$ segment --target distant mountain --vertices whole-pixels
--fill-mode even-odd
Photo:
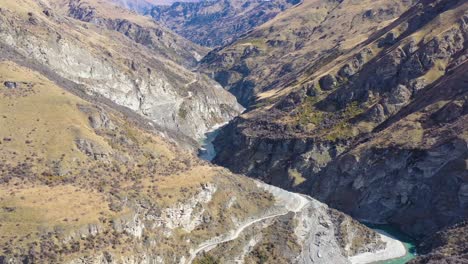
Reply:
[[[256,28],[233,43],[222,48],[213,51],[204,58],[201,67],[206,69],[216,80],[237,97],[243,106],[248,106],[255,102],[257,96],[263,92],[288,87],[289,83],[309,76],[317,71],[326,70],[322,67],[338,62],[335,58],[346,55],[353,48],[370,38],[374,37],[373,34],[381,30],[410,7],[415,1],[382,0],[378,1],[327,1],[307,0],[297,6],[280,14],[274,19]]]
[[[176,2],[198,2],[201,0],[184,0],[180,1],[176,0],[112,0],[113,2],[122,6],[128,9],[134,10],[140,13],[145,13],[152,9],[155,6],[167,6],[171,5]]]
[[[273,0],[269,1],[261,0],[209,0],[195,3],[178,2],[168,6],[160,6],[152,8],[149,13],[155,20],[159,21],[179,34],[190,40],[203,46],[212,47],[221,46],[229,43],[235,40],[240,36],[259,25],[263,24],[273,18],[279,13],[299,3],[301,0]]]

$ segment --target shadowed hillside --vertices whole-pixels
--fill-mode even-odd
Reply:
[[[468,6],[465,1],[381,1],[377,7],[371,3],[344,1],[305,1],[302,5],[289,10],[233,43],[206,56],[202,65],[208,73],[212,73],[221,84],[236,95],[250,109],[222,130],[215,141],[215,148],[218,152],[215,163],[275,185],[309,194],[359,219],[379,223],[392,223],[418,239],[465,219],[468,214],[466,203],[467,189],[467,73]]]

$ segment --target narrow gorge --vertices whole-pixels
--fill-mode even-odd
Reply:
[[[194,0],[178,2],[170,0],[0,0],[0,264],[66,263],[71,264],[242,264],[363,264],[367,263],[404,264],[468,263],[468,3],[463,0],[254,0]]]
[[[358,254],[347,259],[352,263],[373,263],[379,261],[379,263],[403,264],[416,257],[416,249],[414,240],[397,229],[387,224],[378,224],[362,223],[378,233],[379,233],[383,242],[387,243],[387,247],[385,247]],[[269,189],[278,196],[283,196],[283,198],[276,199],[279,203],[285,205],[289,212],[298,212],[303,211],[305,207],[311,206],[310,203],[316,203],[318,202],[306,195],[301,195],[297,193],[288,192],[279,188],[261,183],[264,188]],[[208,161],[212,161],[217,155],[214,144],[215,139],[227,124],[227,123],[220,126],[216,126],[204,135],[206,136],[201,140],[201,147],[199,150],[199,157]],[[243,231],[258,222],[273,218],[282,217],[288,213],[271,215],[253,220],[242,226],[234,232],[226,239],[210,242],[203,245],[195,252],[199,253],[203,250],[211,250],[220,244],[237,239]],[[341,261],[329,258],[324,258],[325,263],[340,263]],[[308,257],[312,260],[311,263],[322,263],[316,259]],[[303,259],[298,263],[309,263],[307,260]],[[317,249],[317,257],[321,256],[320,249]],[[288,206],[288,204],[294,205],[294,207]]]
[[[216,153],[214,163],[291,191],[307,194],[364,222],[378,224],[389,224],[422,243],[432,234],[458,224],[463,232],[468,214],[466,199],[468,143],[466,136],[467,112],[467,61],[468,7],[465,1],[377,1],[360,3],[349,1],[305,1],[296,7],[291,8],[230,44],[211,52],[202,60],[200,68],[212,76],[236,97],[248,110],[218,131],[212,146]],[[440,251],[434,250],[433,262],[442,257],[439,254],[456,254],[450,261],[464,261],[466,246],[454,246],[454,250]],[[466,244],[465,238],[452,243]]]

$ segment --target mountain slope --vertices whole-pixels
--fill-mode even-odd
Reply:
[[[117,260],[124,257],[139,259],[151,258],[152,247],[145,245],[145,241],[158,241],[154,247],[161,249],[175,243],[174,250],[189,247],[176,238],[160,241],[156,234],[182,227],[201,224],[198,219],[204,211],[190,212],[179,218],[169,214],[187,199],[192,198],[194,202],[207,203],[212,197],[218,184],[226,180],[254,191],[253,195],[258,195],[259,209],[270,204],[262,192],[255,191],[255,185],[237,177],[233,178],[218,168],[213,168],[184,153],[161,138],[142,129],[138,123],[102,104],[92,104],[61,89],[42,75],[10,62],[2,62],[0,66],[1,83],[8,83],[1,90],[2,125],[0,130],[2,141],[0,149],[2,156],[1,212],[2,244],[3,260],[16,256],[18,261],[29,263],[45,262],[78,263],[78,258],[84,257],[84,263],[91,263],[91,257],[104,254],[105,259],[113,257]],[[159,256],[164,259],[176,255],[177,259],[183,256],[183,252],[166,250]],[[193,232],[192,243],[207,236],[205,231]],[[251,213],[244,207],[238,215],[239,219]],[[214,215],[210,230],[214,231],[217,219]],[[212,203],[216,205],[222,197],[213,197]],[[32,126],[24,126],[25,122]]]
[[[466,262],[467,256],[467,248],[468,246],[466,233],[467,233],[468,224],[466,221],[440,231],[433,235],[428,237],[423,240],[420,247],[421,249],[422,256],[418,257],[410,262],[411,264],[428,263],[428,264],[445,262],[446,263],[461,263]]]
[[[190,258],[204,258],[194,253],[205,244],[226,240],[234,233],[242,234],[245,228],[256,228],[256,234],[281,233],[286,240],[279,242],[265,236],[261,241],[287,248],[295,246],[285,258],[289,262],[299,257],[301,246],[333,253],[321,259],[348,264],[348,257],[364,252],[372,252],[385,249],[390,250],[378,235],[345,215],[330,209],[320,202],[248,179],[202,161],[145,128],[146,123],[141,123],[130,115],[119,111],[98,100],[90,101],[80,98],[38,72],[2,58],[0,62],[0,157],[0,263],[191,263]],[[245,247],[257,245],[233,237],[237,247],[242,250],[221,254],[211,253],[215,258],[242,259],[251,252]],[[299,219],[305,223],[320,221],[321,225],[313,230],[301,227]],[[274,257],[273,253],[267,250],[262,252],[266,258]],[[308,237],[323,239],[324,243],[314,243]],[[286,230],[300,231],[300,237]],[[270,221],[281,221],[280,227]]]
[[[392,13],[393,18],[382,27],[372,24],[363,25],[358,31],[371,29],[364,38],[361,34],[358,42],[344,41],[336,48],[326,51],[317,51],[306,56],[321,58],[299,67],[293,66],[275,82],[276,78],[261,75],[262,66],[252,66],[251,62],[260,64],[265,50],[273,49],[268,39],[261,38],[262,29],[253,32],[240,41],[211,54],[204,60],[227,65],[227,80],[224,84],[229,89],[240,92],[237,96],[249,95],[244,102],[251,105],[251,109],[222,130],[215,142],[215,147],[218,152],[215,162],[239,173],[244,173],[281,187],[308,193],[334,207],[365,221],[395,224],[412,235],[420,238],[468,217],[466,202],[467,190],[467,85],[467,5],[465,1],[421,1],[399,15]],[[342,1],[328,15],[329,19],[342,17],[338,27],[355,20],[356,16],[341,13],[350,2]],[[272,29],[269,34],[281,36],[275,29],[292,26],[283,23],[282,17],[293,17],[297,9],[292,9],[263,26]],[[293,59],[273,56],[272,69],[284,67]],[[366,19],[380,13],[376,10],[361,9],[359,18]],[[316,29],[326,40],[340,35],[320,30],[326,19]],[[238,78],[228,67],[245,70],[246,75]],[[306,55],[293,54],[294,61],[300,63]],[[250,90],[246,80],[254,82],[258,90]]]
[[[155,20],[159,21],[179,34],[190,40],[203,46],[212,47],[221,46],[232,42],[245,33],[273,18],[279,13],[290,7],[299,3],[299,0],[275,0],[269,1],[257,0],[253,1],[237,0],[230,0],[214,1],[210,0],[194,3],[178,2],[168,6],[160,6],[152,8],[149,13]]]
[[[203,57],[208,51],[207,49],[199,46],[175,34],[151,19],[137,14],[112,4],[111,0],[54,0],[49,2],[52,8],[59,11],[63,15],[69,16],[82,21],[92,23],[108,29],[120,32],[134,41],[147,47],[156,54],[182,65],[193,67],[199,59]]]
[[[348,55],[352,54],[355,47],[364,41],[376,38],[376,34],[409,8],[416,1],[395,1],[391,0],[369,1],[335,1],[307,0],[286,11],[242,37],[237,41],[218,50],[214,50],[204,58],[200,67],[213,76],[221,84],[238,98],[239,102],[247,107],[253,104],[257,98],[263,98],[280,89],[290,86],[291,82],[305,78],[327,64],[337,62],[336,58],[341,55],[343,59]]]
[[[128,108],[140,114],[166,130],[172,135],[180,134],[193,141],[199,138],[212,126],[227,121],[242,110],[233,97],[204,75],[189,71],[183,66],[173,61],[172,57],[179,57],[178,50],[154,39],[157,29],[151,20],[132,13],[131,20],[122,20],[123,26],[109,29],[109,25],[119,24],[118,18],[107,18],[116,14],[113,5],[102,11],[107,2],[85,1],[79,3],[98,3],[91,15],[83,15],[93,23],[79,21],[68,16],[68,12],[86,21],[77,10],[81,10],[82,4],[70,10],[78,1],[73,0],[65,2],[61,0],[47,1],[36,1],[22,0],[14,2],[2,2],[0,33],[1,43],[28,59],[38,63],[68,80],[81,85],[81,89],[89,93],[100,95],[120,105]],[[161,45],[161,50],[157,50],[153,45]],[[166,38],[166,33],[162,32],[162,38]],[[146,31],[149,41],[145,42]],[[143,29],[144,23],[151,23]],[[138,31],[143,35],[140,39]],[[164,52],[172,48],[172,52]]]

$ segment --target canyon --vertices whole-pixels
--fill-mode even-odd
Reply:
[[[375,263],[465,263],[467,258],[466,220],[468,216],[468,136],[467,132],[468,96],[468,4],[461,0],[364,0],[243,1],[237,0],[182,2],[90,0],[21,0],[0,2],[0,263],[107,263]]]

